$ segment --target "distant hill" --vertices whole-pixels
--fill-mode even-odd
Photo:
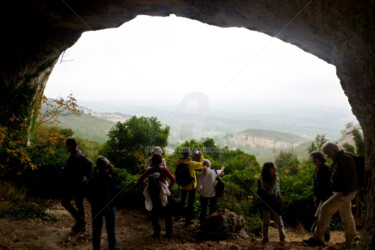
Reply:
[[[247,129],[234,136],[230,136],[226,138],[225,143],[232,146],[247,146],[251,148],[261,147],[262,148],[273,148],[282,149],[291,148],[301,143],[306,141],[306,139],[300,136],[288,133],[269,130],[255,129]]]
[[[107,120],[91,115],[82,113],[80,117],[72,115],[59,116],[61,117],[59,119],[61,122],[60,126],[64,128],[70,128],[74,131],[74,135],[89,140],[103,143],[107,140],[106,135],[111,128],[115,125],[115,122]]]

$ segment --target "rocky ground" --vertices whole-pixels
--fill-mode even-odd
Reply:
[[[270,233],[271,242],[263,245],[260,238],[253,238],[246,235],[240,235],[230,240],[216,241],[206,241],[199,236],[197,223],[186,228],[182,219],[174,224],[174,236],[171,238],[164,237],[163,232],[160,238],[155,239],[151,237],[152,230],[151,223],[148,218],[144,213],[137,211],[118,210],[117,215],[117,237],[119,249],[310,249],[302,244],[302,239],[309,236],[306,234],[300,233],[287,229],[287,242],[283,243],[277,242],[278,234],[276,228],[271,228]],[[0,219],[0,249],[91,249],[91,224],[88,219],[87,230],[85,233],[75,234],[71,232],[71,227],[74,223],[72,218],[61,206],[57,204],[48,212],[56,217],[57,221],[37,220],[26,220]],[[340,249],[344,240],[343,232],[332,232],[332,241],[325,247],[316,249]],[[103,232],[102,239],[102,249],[107,249],[107,237]],[[87,218],[90,218],[90,212],[86,203]]]

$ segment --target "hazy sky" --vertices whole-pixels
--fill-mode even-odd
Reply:
[[[227,108],[244,109],[255,104],[286,105],[300,106],[313,105],[335,106],[350,110],[347,98],[344,94],[337,77],[335,67],[294,46],[260,33],[241,28],[220,28],[184,18],[174,17],[156,17],[140,16],[124,24],[120,28],[84,33],[77,43],[66,51],[62,63],[57,63],[48,81],[45,93],[48,97],[64,97],[71,93],[80,101],[120,102],[129,104],[162,105],[177,106],[189,93],[196,92],[198,100],[202,95],[211,108]]]

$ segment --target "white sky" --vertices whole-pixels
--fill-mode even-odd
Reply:
[[[338,107],[350,110],[347,98],[344,94],[337,77],[335,67],[296,47],[264,34],[241,28],[219,28],[188,19],[173,16],[167,17],[156,17],[140,16],[124,24],[120,28],[84,33],[77,43],[66,52],[62,63],[57,63],[48,81],[45,93],[48,97],[65,97],[71,93],[79,100],[118,103],[177,106],[185,96],[192,92],[197,92],[206,96],[211,107],[215,108],[226,107],[242,109],[255,103],[267,103],[271,105],[306,105],[315,104]]]

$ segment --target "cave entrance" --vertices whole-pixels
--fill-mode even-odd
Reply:
[[[338,140],[347,122],[357,122],[351,111],[350,106],[337,78],[335,67],[295,46],[264,34],[241,28],[220,28],[189,19],[172,15],[168,17],[139,16],[118,28],[84,33],[75,45],[63,53],[50,76],[45,92],[48,97],[66,96],[72,92],[80,104],[89,108],[96,112],[120,112],[131,115],[155,115],[165,124],[171,125],[170,147],[176,146],[181,141],[206,137],[212,137],[222,144],[229,142],[219,139],[227,134],[235,136],[247,129],[262,129],[295,134],[306,140],[311,139],[318,133],[326,133],[331,140]],[[301,143],[301,141],[263,142],[269,155],[276,150]],[[257,149],[247,149],[263,161],[267,160],[267,154],[262,154],[261,149],[264,145],[260,142],[255,145]],[[179,112],[190,112],[194,121],[189,123]],[[225,124],[217,127],[209,123],[221,123]],[[239,146],[246,151],[246,143]]]

